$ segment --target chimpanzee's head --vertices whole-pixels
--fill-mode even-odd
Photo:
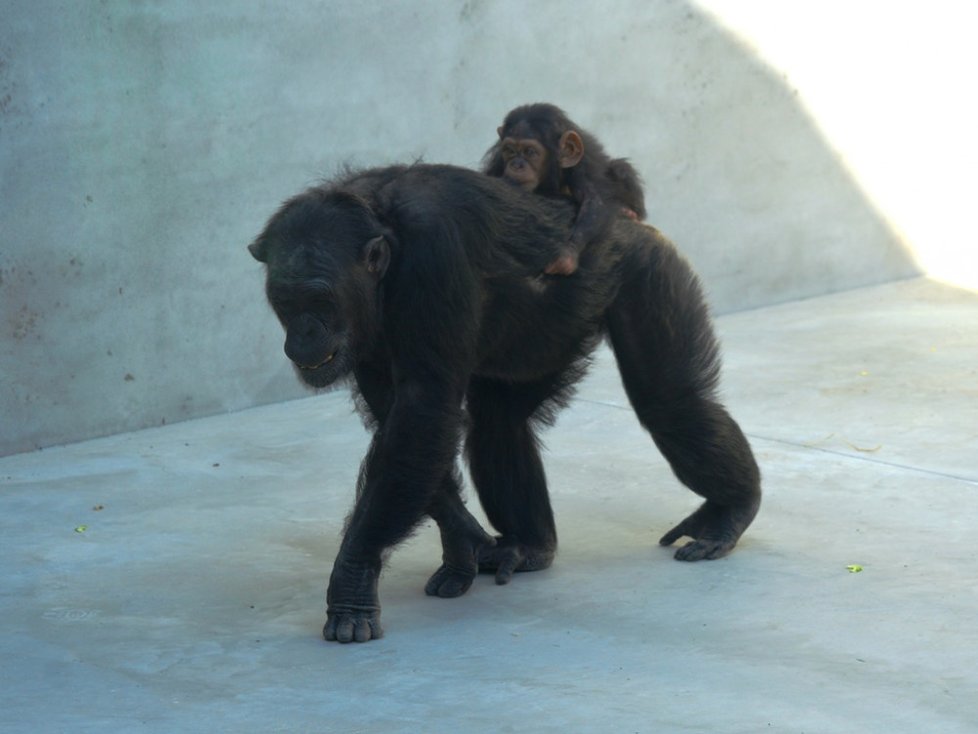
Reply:
[[[485,168],[488,175],[504,178],[526,190],[548,195],[560,194],[564,184],[564,171],[578,165],[585,156],[586,146],[581,134],[561,109],[553,105],[539,103],[517,107],[507,114],[502,126],[497,129],[499,140],[485,155]]]
[[[260,236],[248,248],[252,255],[267,266],[266,291],[270,304],[286,331],[285,351],[303,381],[314,388],[324,388],[349,374],[357,362],[358,355],[369,346],[377,332],[377,290],[390,262],[389,236],[362,200],[349,194],[312,189],[287,202],[271,219]]]

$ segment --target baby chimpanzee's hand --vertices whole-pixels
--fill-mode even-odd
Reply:
[[[570,275],[576,271],[578,264],[578,258],[576,252],[566,248],[561,255],[561,256],[547,266],[544,272],[549,275]]]

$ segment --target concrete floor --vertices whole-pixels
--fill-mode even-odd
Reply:
[[[978,573],[974,564],[978,507],[978,295],[920,279],[727,316],[717,322],[725,344],[727,402],[751,439],[765,475],[766,504],[736,552],[722,561],[682,564],[654,541],[696,505],[696,498],[677,483],[625,405],[611,357],[603,351],[575,403],[547,435],[547,462],[561,537],[561,552],[552,570],[518,576],[505,588],[482,576],[461,600],[428,599],[421,588],[439,561],[437,532],[428,525],[394,554],[380,586],[387,637],[363,646],[323,643],[324,588],[367,438],[344,392],[2,459],[0,690],[0,732],[589,732],[858,733],[978,732]]]

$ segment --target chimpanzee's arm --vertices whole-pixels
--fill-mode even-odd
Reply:
[[[476,547],[491,542],[461,503],[453,476],[463,427],[462,404],[478,337],[478,317],[474,271],[456,237],[456,228],[444,224],[445,214],[422,195],[412,190],[412,197],[398,209],[401,256],[395,272],[390,272],[383,285],[385,350],[383,358],[354,369],[360,391],[379,424],[362,467],[357,500],[334,565],[327,594],[327,623],[323,633],[327,640],[364,641],[381,636],[377,582],[384,553],[404,539],[426,514],[432,514],[448,535],[448,568],[432,590],[441,597],[461,594],[474,575]],[[461,557],[472,555],[466,565]]]
[[[544,270],[548,274],[569,275],[576,271],[579,255],[585,246],[600,236],[607,228],[611,219],[611,211],[596,187],[583,173],[576,171],[570,177],[570,193],[579,207],[572,232],[560,256]]]
[[[578,205],[578,211],[570,238],[570,244],[574,248],[575,254],[579,254],[584,247],[599,236],[606,228],[611,218],[611,211],[600,195],[596,187],[590,182],[585,180],[578,186],[573,187],[571,192]]]
[[[344,642],[381,638],[380,607],[377,585],[384,553],[406,537],[433,505],[441,509],[447,501],[434,502],[452,473],[461,426],[461,391],[435,381],[411,378],[401,381],[395,388],[389,411],[376,431],[362,466],[357,500],[334,564],[327,592],[327,621],[324,631],[325,639]]]

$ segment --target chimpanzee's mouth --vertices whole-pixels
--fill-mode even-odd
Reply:
[[[302,365],[298,365],[300,370],[309,371],[317,370],[321,368],[332,361],[336,355],[335,351],[325,357],[323,361],[316,365],[312,366]]]
[[[317,366],[304,366],[293,363],[297,375],[304,384],[317,389],[326,388],[346,376],[351,370],[353,366],[353,361],[351,353],[343,347],[339,347],[327,355]]]

